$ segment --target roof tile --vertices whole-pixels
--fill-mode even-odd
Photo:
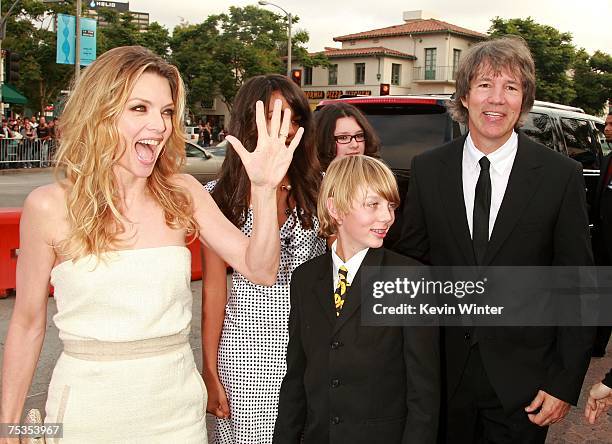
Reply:
[[[370,56],[381,55],[394,56],[402,58],[416,59],[415,56],[402,52],[380,46],[376,47],[358,48],[343,49],[326,47],[322,54],[328,57],[340,57],[363,56]],[[320,53],[313,53],[315,54],[321,54]]]
[[[419,34],[448,32],[483,39],[487,37],[486,35],[469,29],[458,26],[436,19],[417,19],[410,20],[403,24],[357,33],[342,36],[334,37],[333,41],[341,42],[349,40],[354,40],[379,37],[402,36],[400,35]]]

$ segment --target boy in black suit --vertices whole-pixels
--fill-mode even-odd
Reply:
[[[281,386],[278,415],[275,428],[274,443],[302,443],[309,444],[342,443],[360,444],[432,443],[436,440],[439,400],[439,336],[437,328],[367,327],[361,325],[361,267],[416,266],[417,262],[382,248],[384,238],[394,220],[394,210],[399,201],[397,186],[391,171],[380,161],[364,156],[349,156],[332,162],[323,181],[318,201],[318,214],[323,236],[338,236],[329,253],[306,262],[293,273],[291,285],[291,308],[287,357],[287,373]]]

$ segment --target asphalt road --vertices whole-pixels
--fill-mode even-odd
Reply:
[[[30,169],[10,170],[0,170],[0,208],[11,207],[22,207],[25,199],[30,192],[36,188],[54,181],[54,174],[52,168],[34,168]]]

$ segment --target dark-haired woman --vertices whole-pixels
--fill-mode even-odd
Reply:
[[[234,270],[230,291],[227,291],[226,264],[213,252],[204,246],[203,253],[203,297],[202,312],[203,375],[209,394],[207,410],[216,416],[211,443],[271,443],[277,413],[278,395],[286,369],[285,356],[288,339],[289,287],[291,274],[297,266],[325,251],[325,241],[317,236],[316,201],[321,178],[320,167],[313,141],[312,116],[307,102],[301,90],[285,77],[277,74],[253,77],[243,85],[235,99],[229,131],[242,141],[247,150],[252,151],[258,143],[254,103],[260,99],[265,104],[268,120],[264,123],[269,126],[275,101],[281,100],[283,109],[290,108],[294,119],[287,135],[287,144],[292,140],[299,126],[304,127],[304,133],[285,178],[277,189],[278,221],[280,232],[281,257],[276,282],[271,288],[254,284]],[[249,180],[238,157],[229,149],[217,181],[209,183],[207,187],[226,217],[246,234],[250,235],[253,219]]]
[[[334,158],[348,155],[363,154],[372,157],[379,157],[380,142],[371,125],[363,114],[355,106],[342,102],[337,102],[325,106],[316,113],[316,136],[315,140],[323,172],[328,166]]]

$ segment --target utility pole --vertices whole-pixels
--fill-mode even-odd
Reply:
[[[4,118],[4,106],[2,92],[2,88],[4,84],[4,78],[5,80],[4,71],[4,56],[2,56],[2,41],[6,35],[6,22],[8,18],[16,6],[19,2],[19,0],[15,0],[7,12],[0,20],[0,78],[0,115]],[[1,0],[0,1],[0,15],[1,13]]]
[[[81,46],[80,41],[81,27],[80,23],[81,13],[81,0],[76,0],[76,12],[75,16],[76,20],[75,39],[76,40],[75,45],[75,80],[78,80],[80,75],[80,48]]]

